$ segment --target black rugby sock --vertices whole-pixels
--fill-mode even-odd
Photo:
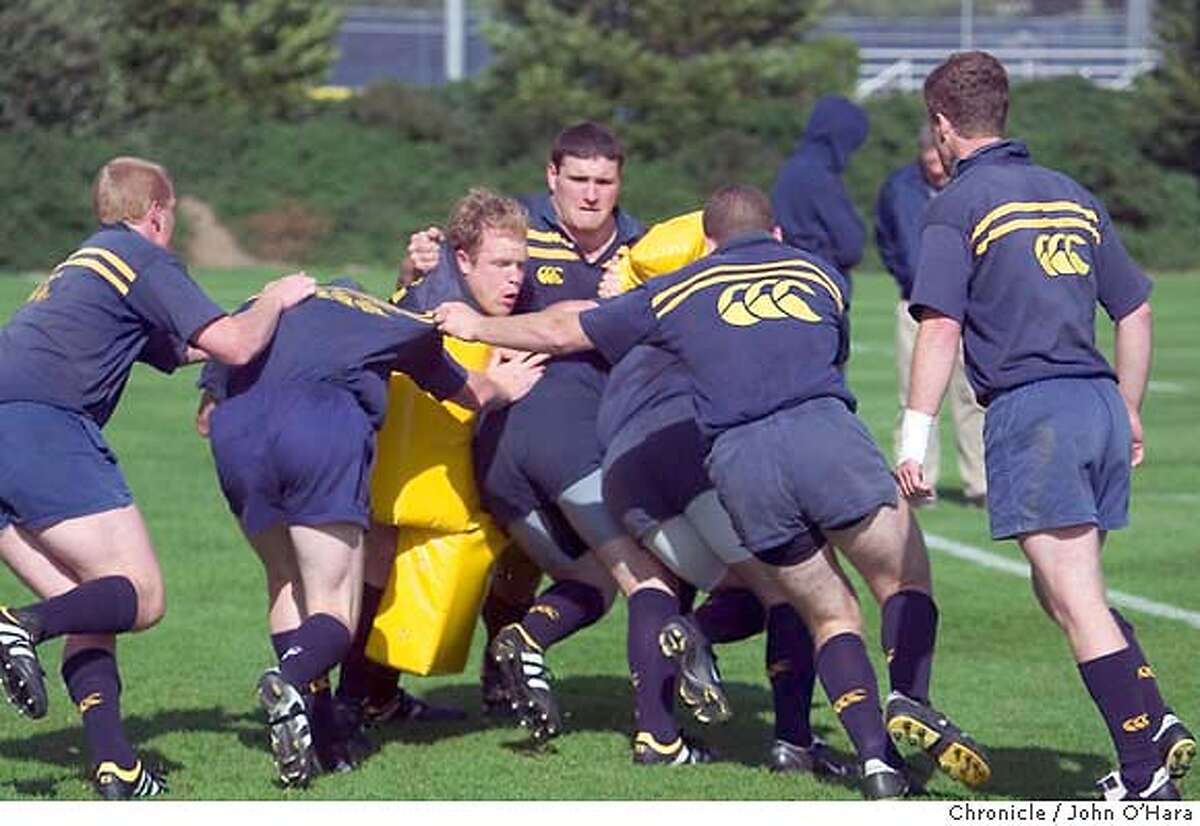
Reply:
[[[894,594],[885,601],[881,610],[881,642],[887,659],[891,689],[921,702],[928,702],[932,663],[938,620],[938,611],[931,597],[922,591],[903,590]]]
[[[1128,790],[1143,791],[1162,762],[1152,738],[1155,733],[1138,681],[1137,671],[1143,660],[1129,646],[1116,652],[1078,664],[1081,677],[1105,721],[1116,749],[1122,777]]]
[[[1170,711],[1159,689],[1156,676],[1137,640],[1134,627],[1115,609],[1109,609],[1138,662],[1136,677],[1147,712],[1150,716],[1153,731],[1157,732],[1164,716]]]
[[[739,587],[729,587],[715,589],[705,601],[694,611],[693,616],[704,635],[714,644],[734,642],[749,638],[765,630],[766,615],[762,605],[754,593],[748,589]]]
[[[812,638],[797,612],[788,603],[770,607],[767,616],[766,666],[773,693],[775,738],[806,748],[812,744],[810,721],[811,700],[816,681],[815,654]]]
[[[677,597],[667,592],[651,588],[644,588],[631,595],[628,600],[627,656],[634,689],[635,709],[635,731],[650,733],[660,744],[667,745],[674,742],[678,736],[679,728],[673,716],[674,699],[676,687],[676,667],[662,653],[658,641],[659,632],[668,619],[678,613],[679,603]]]
[[[540,595],[521,621],[522,626],[528,635],[543,651],[558,641],[592,624],[601,618],[607,610],[603,594],[594,586],[576,580],[562,580],[554,584]]]
[[[137,619],[138,598],[132,582],[124,576],[109,576],[85,582],[65,593],[16,610],[22,620],[29,620],[37,642],[70,633],[83,634],[114,634],[130,630]]]
[[[890,740],[884,728],[876,681],[862,638],[856,634],[847,632],[832,637],[821,648],[817,656],[817,671],[834,711],[854,744],[859,760],[878,759],[896,765]]]
[[[351,645],[341,665],[337,695],[340,700],[350,703],[375,702],[381,698],[384,703],[395,693],[399,672],[370,660],[366,654],[367,641],[385,589],[364,583],[359,619]]]
[[[74,653],[62,664],[62,675],[72,700],[80,711],[91,760],[94,765],[109,761],[124,769],[132,769],[138,760],[126,736],[120,713],[120,679],[114,653],[106,649],[88,648]]]
[[[294,632],[287,648],[280,657],[280,671],[283,678],[299,690],[305,691],[309,683],[325,675],[329,670],[338,665],[349,649],[351,638],[350,630],[341,622],[329,614],[319,613],[309,617]]]

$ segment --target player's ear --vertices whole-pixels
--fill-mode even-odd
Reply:
[[[474,263],[468,253],[464,250],[460,248],[456,248],[454,252],[459,271],[465,276],[469,277],[472,273],[474,268]]]
[[[559,172],[558,167],[552,162],[548,162],[546,169],[546,179],[548,189],[553,193],[556,189],[556,185]]]
[[[781,227],[777,224],[772,226],[770,233],[773,238],[778,242],[783,243],[783,235]]]

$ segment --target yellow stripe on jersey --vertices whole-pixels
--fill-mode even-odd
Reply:
[[[562,234],[556,231],[540,231],[531,228],[527,230],[527,240],[536,242],[558,244],[568,246],[569,242]]]
[[[131,283],[136,280],[137,276],[136,272],[124,262],[122,258],[112,251],[104,248],[96,247],[85,247],[78,250],[74,255],[82,255],[97,256],[103,259],[112,266]]]
[[[817,266],[803,259],[785,259],[776,261],[756,263],[719,265],[705,269],[682,281],[655,294],[650,301],[652,307],[669,302],[679,292],[689,291],[692,285],[711,276],[724,273],[735,274],[754,274],[761,277],[773,274],[775,270],[788,271],[798,268],[816,274],[820,283],[833,297],[840,313],[844,307],[844,301],[840,290],[832,279]]]
[[[840,313],[842,309],[842,298],[839,290],[819,268],[807,265],[812,268],[782,268],[750,273],[723,273],[723,268],[714,268],[706,278],[694,283],[689,279],[690,286],[685,290],[677,293],[667,302],[655,310],[656,317],[661,318],[697,292],[714,286],[745,281],[755,282],[776,277],[797,278],[817,284],[825,289],[833,299]]]
[[[1018,212],[1032,212],[1036,213],[1057,212],[1072,212],[1083,216],[1094,224],[1098,224],[1099,219],[1096,212],[1076,202],[1067,200],[1032,202],[1008,202],[993,209],[975,226],[971,236],[971,243],[975,242],[991,224],[1008,215]]]
[[[548,248],[530,245],[527,245],[527,251],[529,259],[546,260],[571,261],[577,261],[581,259],[575,251],[564,248]]]
[[[976,255],[982,255],[991,243],[1012,232],[1024,229],[1076,229],[1083,230],[1091,234],[1098,244],[1101,239],[1098,229],[1086,219],[1070,217],[1053,217],[1051,218],[1018,218],[1000,224],[991,230],[976,246],[974,251]]]
[[[56,272],[67,267],[76,266],[89,269],[101,276],[107,281],[123,296],[128,295],[129,287],[125,282],[103,263],[90,258],[72,257],[58,266]]]

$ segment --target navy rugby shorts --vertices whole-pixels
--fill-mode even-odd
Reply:
[[[37,532],[64,520],[126,507],[132,503],[133,498],[115,457],[94,421],[85,414],[37,402],[14,401],[0,403],[0,530],[13,523]]]
[[[210,440],[220,484],[230,508],[249,537],[278,525],[314,525],[349,523],[369,527],[369,479],[374,450],[374,432],[369,419],[350,391],[325,383],[298,383],[272,389],[259,388],[218,405],[212,416]]]
[[[1113,380],[1106,378],[1066,378],[1038,381],[1003,393],[992,401],[986,410],[984,434],[988,491],[987,500],[992,538],[1003,539],[1028,533],[1090,523],[1107,532],[1128,525],[1132,439],[1127,410]]]
[[[596,419],[603,386],[603,374],[561,377],[548,373],[517,403],[482,416],[473,444],[475,471],[483,505],[502,524],[507,524],[540,509],[549,509],[556,505],[566,490],[602,467],[602,449],[597,436]]]
[[[723,432],[713,442],[706,466],[720,497],[747,549],[761,559],[774,564],[792,564],[813,555],[825,542],[824,530],[848,527],[885,505],[896,506],[898,492],[888,464],[862,422],[839,399],[823,396]]]
[[[659,423],[651,410],[620,430],[610,444],[604,460],[603,498],[610,511],[632,536],[642,538],[667,519],[682,514],[695,498],[714,486],[704,469],[705,445],[701,431],[692,417]],[[695,410],[687,399],[689,411]]]

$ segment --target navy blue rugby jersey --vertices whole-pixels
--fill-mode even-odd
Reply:
[[[209,363],[200,384],[220,399],[251,392],[271,393],[273,388],[297,382],[328,382],[352,392],[376,429],[381,425],[386,410],[388,373],[395,370],[408,374],[423,388],[441,400],[459,393],[466,381],[466,371],[444,351],[441,336],[429,316],[406,311],[362,291],[339,284],[320,284],[313,296],[282,314],[272,343],[259,357],[244,367],[228,368]]]
[[[648,435],[671,421],[695,418],[694,392],[691,378],[686,369],[676,356],[658,347],[639,345],[630,350],[610,371],[597,416],[597,431],[601,444],[607,449],[618,433],[631,428],[648,431],[641,436]]]
[[[922,308],[929,308],[962,322],[967,375],[982,405],[988,404],[998,393],[1047,378],[1116,376],[1094,343],[1095,308],[1098,301],[1112,319],[1120,319],[1144,303],[1153,285],[1128,256],[1105,209],[1091,193],[1064,174],[1034,165],[1026,146],[1017,140],[993,143],[956,164],[952,181],[926,210],[910,311],[919,320]]]
[[[613,364],[639,343],[656,345],[677,356],[691,374],[700,424],[709,439],[726,429],[758,419],[813,398],[830,396],[842,399],[852,411],[857,405],[838,368],[849,352],[845,279],[829,264],[816,256],[782,245],[763,232],[737,238],[675,274],[655,279],[623,296],[580,315],[581,325],[592,343]]]
[[[86,414],[102,427],[107,422],[120,398],[134,363],[140,359],[168,373],[184,362],[186,346],[206,325],[226,314],[195,283],[175,256],[121,224],[104,225],[43,280],[0,332],[0,401],[24,400],[46,403]]]
[[[587,261],[569,234],[560,224],[550,194],[521,196],[520,200],[529,213],[529,228],[527,234],[527,259],[524,282],[513,313],[538,311],[563,300],[596,300],[605,265],[631,246],[643,235],[645,230],[642,224],[619,209],[615,210],[616,234],[609,246],[592,262]],[[581,353],[552,358],[540,383],[555,384],[561,377],[570,382],[595,385],[598,377],[581,375],[589,371],[605,371],[607,364],[593,353]]]
[[[464,302],[478,311],[479,307],[465,284],[453,251],[448,243],[443,242],[440,246],[438,264],[434,269],[417,278],[407,286],[397,289],[391,298],[391,302],[397,306],[418,313],[431,312],[441,303],[455,301]]]

